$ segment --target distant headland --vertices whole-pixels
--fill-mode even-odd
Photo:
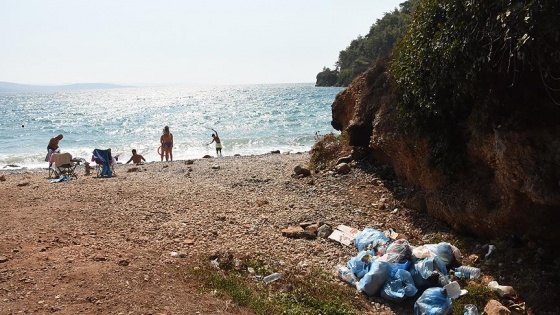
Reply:
[[[48,91],[71,90],[96,89],[128,88],[133,86],[127,86],[111,84],[101,83],[80,83],[65,85],[44,85],[29,85],[7,82],[0,82],[0,92],[9,92],[32,91]]]

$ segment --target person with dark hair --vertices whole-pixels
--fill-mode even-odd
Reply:
[[[142,155],[138,154],[137,153],[136,149],[132,149],[132,157],[125,163],[127,164],[131,162],[131,161],[137,165],[142,163],[142,161],[146,161]]]
[[[63,139],[63,135],[61,134],[60,134],[55,137],[51,138],[48,144],[47,149],[48,150],[55,151],[59,149],[59,141]]]
[[[64,135],[60,134],[55,137],[51,138],[47,146],[47,154],[45,158],[46,163],[47,162],[50,162],[51,158],[51,155],[56,152],[59,152],[59,141],[63,139],[63,136]]]
[[[222,156],[221,149],[222,151],[222,146],[221,141],[216,130],[212,129],[210,130],[214,131],[214,134],[212,134],[212,141],[209,143],[207,144],[209,145],[214,142],[215,142],[215,147],[217,156]]]
[[[168,126],[164,126],[163,133],[160,138],[161,147],[161,151],[160,155],[161,157],[161,161],[163,161],[163,158],[165,154],[166,161],[173,160],[172,147],[173,149],[173,135],[170,131]]]

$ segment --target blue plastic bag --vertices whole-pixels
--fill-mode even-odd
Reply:
[[[348,268],[351,270],[358,279],[362,278],[370,269],[372,264],[371,260],[371,256],[374,256],[374,252],[370,251],[365,251],[365,250],[358,253],[357,256],[351,258],[347,263]]]
[[[452,300],[446,294],[444,288],[435,287],[426,289],[420,297],[414,304],[414,315],[448,315],[452,313]]]
[[[358,251],[366,249],[370,244],[372,249],[374,249],[379,246],[384,247],[389,243],[389,238],[382,232],[378,230],[371,228],[365,228],[356,235],[354,242],[357,247]]]
[[[417,288],[422,288],[429,287],[430,283],[428,279],[434,274],[434,272],[441,274],[439,275],[447,276],[447,271],[445,263],[437,256],[433,256],[418,261],[411,267],[410,272],[413,278],[415,284]]]
[[[390,263],[382,261],[373,261],[370,269],[360,280],[357,285],[357,289],[369,296],[373,296],[379,293],[381,288],[385,282],[389,277],[390,269]]]
[[[453,249],[450,243],[442,242],[441,243],[435,244],[428,244],[424,245],[428,250],[439,257],[446,265],[450,264],[453,260],[454,258]]]
[[[387,300],[395,302],[400,302],[407,297],[413,297],[418,291],[414,284],[413,278],[409,272],[405,270],[396,268],[391,270],[390,274],[390,278],[386,281],[380,293],[381,297]]]

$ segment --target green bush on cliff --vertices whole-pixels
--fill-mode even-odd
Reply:
[[[372,25],[367,36],[359,36],[355,39],[351,41],[350,45],[344,50],[340,51],[335,71],[325,67],[317,76],[316,86],[347,86],[358,76],[369,68],[377,59],[386,55],[390,52],[399,40],[404,36],[409,25],[413,6],[419,0],[409,0],[400,4],[400,9],[386,14]]]
[[[423,0],[417,8],[408,32],[395,49],[391,70],[398,86],[400,115],[408,130],[428,134],[431,138],[433,163],[449,170],[451,162],[457,164],[456,158],[461,155],[464,148],[464,124],[475,106],[495,116],[494,121],[487,121],[488,128],[501,123],[497,117],[507,115],[514,107],[525,106],[538,107],[543,94],[549,96],[548,100],[558,101],[560,88],[560,29],[556,19],[560,14],[560,2],[544,0],[520,1],[500,0],[496,1],[480,0],[459,1],[447,0]],[[460,164],[450,167],[456,169]]]

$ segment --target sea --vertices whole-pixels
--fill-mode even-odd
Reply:
[[[168,126],[174,137],[173,160],[199,159],[206,155],[217,156],[213,144],[207,145],[212,140],[213,128],[217,131],[223,145],[222,156],[266,154],[275,151],[295,153],[309,151],[320,135],[337,132],[331,126],[331,106],[340,87],[316,87],[312,84],[276,84],[187,87],[144,87],[80,90],[69,90],[26,92],[0,92],[0,169],[46,168],[49,164],[45,160],[49,139],[59,134],[65,136],[59,143],[61,152],[69,152],[74,157],[90,161],[93,149],[111,149],[112,154],[119,157],[119,162],[125,162],[130,158],[132,148],[145,157],[148,162],[161,160],[158,152],[160,136],[164,126]]]

